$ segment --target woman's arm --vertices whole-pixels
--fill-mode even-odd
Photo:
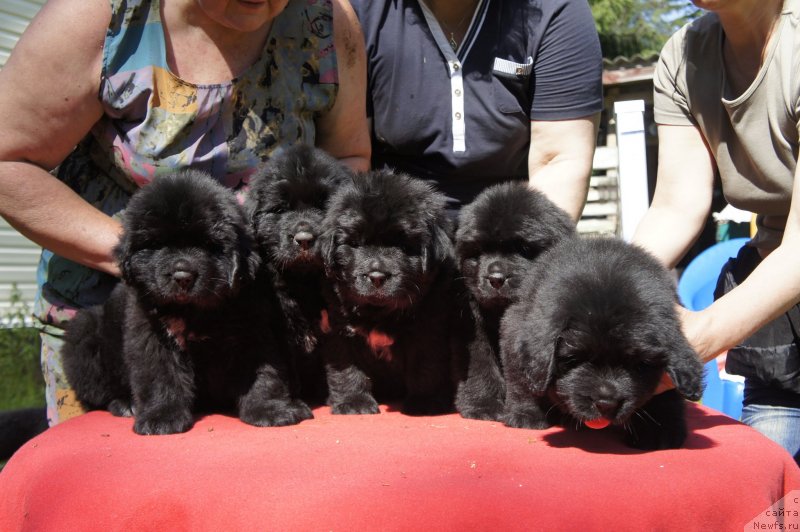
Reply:
[[[102,110],[98,95],[104,38],[111,14],[107,0],[50,0],[34,19],[18,43],[5,67],[0,72],[0,214],[21,233],[38,244],[60,255],[88,266],[114,274],[119,273],[110,252],[117,241],[120,228],[118,223],[90,205],[48,172],[61,163],[101,116]]]
[[[704,361],[710,360],[723,351],[740,343],[759,329],[785,312],[800,301],[800,198],[800,172],[797,167],[795,171],[791,205],[786,227],[780,246],[768,255],[741,284],[700,312],[684,312],[682,316],[685,331],[690,341]]]
[[[599,113],[590,116],[572,120],[548,121],[531,121],[531,140],[528,161],[530,186],[540,191],[570,215],[577,222],[583,209],[587,194],[592,167],[599,117]]]
[[[337,55],[339,84],[336,100],[332,109],[318,120],[317,145],[358,172],[369,170],[371,149],[366,114],[366,56],[362,32],[355,14],[346,0],[333,0],[334,41]]]
[[[633,242],[647,249],[669,268],[673,268],[696,240],[703,228],[709,215],[712,201],[715,167],[713,159],[699,131],[693,126],[668,126],[658,126],[659,152],[656,189],[652,203],[634,234]]]

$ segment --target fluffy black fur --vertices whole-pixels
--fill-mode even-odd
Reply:
[[[562,239],[573,236],[576,228],[570,217],[541,193],[530,189],[525,182],[510,182],[489,187],[461,210],[456,238],[456,251],[461,273],[471,295],[470,302],[476,329],[469,341],[468,354],[461,362],[456,397],[456,408],[463,417],[481,419],[498,420],[502,417],[504,398],[503,378],[499,352],[499,335],[500,321],[508,306],[517,301],[522,280],[532,268],[536,257]]]
[[[555,421],[578,424],[602,418],[625,428],[628,445],[642,449],[678,448],[682,445],[687,435],[682,395],[693,400],[699,399],[703,389],[703,366],[682,333],[675,307],[677,299],[673,281],[659,262],[640,248],[616,239],[573,239],[563,241],[541,256],[534,270],[525,281],[519,302],[511,306],[502,320],[501,351],[507,382],[507,393],[504,422],[512,427],[545,428]],[[665,370],[678,389],[657,395],[652,394]]]
[[[331,194],[343,183],[351,179],[351,171],[337,160],[321,150],[307,145],[296,145],[277,155],[264,165],[251,182],[251,187],[246,204],[260,252],[282,311],[283,334],[291,351],[291,360],[298,378],[297,389],[305,398],[317,402],[324,401],[326,393],[324,372],[315,349],[323,332],[320,328],[322,311],[325,307],[322,284],[325,280],[319,240],[327,202]]]
[[[332,287],[328,308],[332,332],[323,345],[329,388],[328,402],[335,414],[370,414],[379,412],[377,399],[381,401],[402,400],[402,411],[408,414],[433,414],[452,410],[452,387],[450,365],[449,314],[454,303],[450,288],[454,273],[454,262],[449,222],[445,209],[445,197],[420,180],[399,173],[377,171],[355,176],[332,196],[324,224],[323,256]]]
[[[186,171],[158,178],[132,196],[125,213],[122,236],[115,252],[123,277],[105,305],[79,312],[67,328],[63,355],[66,375],[83,405],[89,409],[107,409],[116,415],[134,415],[134,431],[140,434],[166,434],[186,431],[193,425],[195,412],[236,410],[244,422],[260,426],[288,425],[312,417],[309,407],[289,396],[285,356],[267,325],[274,319],[264,290],[253,289],[260,261],[252,243],[252,232],[243,211],[232,193],[201,172]]]

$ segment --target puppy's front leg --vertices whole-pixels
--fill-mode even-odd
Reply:
[[[687,436],[688,431],[685,419],[685,401],[677,391],[673,389],[655,396],[632,416],[627,427],[628,431],[626,439],[627,444],[638,449],[651,450],[681,448]]]
[[[303,401],[291,399],[285,372],[279,371],[275,365],[266,362],[257,371],[256,378],[250,388],[239,400],[239,417],[243,422],[257,426],[283,426],[296,424],[303,420],[314,418],[311,410]]]
[[[372,382],[368,375],[360,368],[356,364],[349,355],[350,349],[359,349],[345,338],[338,336],[332,336],[326,344],[324,356],[328,388],[328,403],[331,407],[333,414],[379,414],[379,407],[371,392]]]
[[[131,371],[131,385],[134,401],[133,409],[135,417],[134,432],[145,435],[181,433],[189,430],[193,424],[192,407],[194,400],[194,370],[190,361],[182,351],[171,349],[161,343],[155,334],[132,334],[126,339],[125,352]],[[142,329],[128,329],[136,332]]]
[[[507,381],[507,393],[505,407],[502,419],[505,425],[510,427],[534,429],[544,429],[551,426],[547,419],[547,411],[543,408],[546,404],[546,398],[534,396],[524,385],[516,382]]]
[[[406,394],[403,400],[401,411],[407,415],[438,415],[452,412],[454,408],[454,389],[450,375],[450,369],[451,361],[449,356],[441,356],[447,353],[447,344],[432,342],[427,344],[416,346],[413,354],[408,354],[406,358],[405,379]]]
[[[497,421],[502,419],[504,407],[505,386],[501,368],[488,339],[483,331],[476,331],[475,336],[466,347],[466,354],[457,356],[458,359],[466,358],[465,362],[460,360],[460,376],[456,393],[456,407],[461,416],[467,418]]]

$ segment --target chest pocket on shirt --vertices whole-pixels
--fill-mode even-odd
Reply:
[[[498,110],[503,113],[508,114],[522,113],[527,116],[530,108],[530,81],[533,64],[533,57],[528,57],[524,63],[520,63],[495,57],[493,68],[493,84],[494,100]]]

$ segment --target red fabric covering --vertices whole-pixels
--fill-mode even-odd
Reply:
[[[709,409],[692,405],[688,410],[692,431],[685,449],[643,453],[624,447],[616,429],[567,431],[560,428],[538,431],[507,428],[498,423],[466,420],[454,415],[414,418],[386,408],[375,416],[332,416],[327,407],[315,410],[315,419],[286,428],[256,428],[229,417],[216,415],[202,418],[188,434],[140,437],[132,432],[132,421],[97,412],[78,417],[46,431],[19,450],[0,474],[0,530],[109,530],[524,530],[574,528],[585,530],[739,530],[792,490],[800,489],[800,470],[784,450],[751,429]]]

